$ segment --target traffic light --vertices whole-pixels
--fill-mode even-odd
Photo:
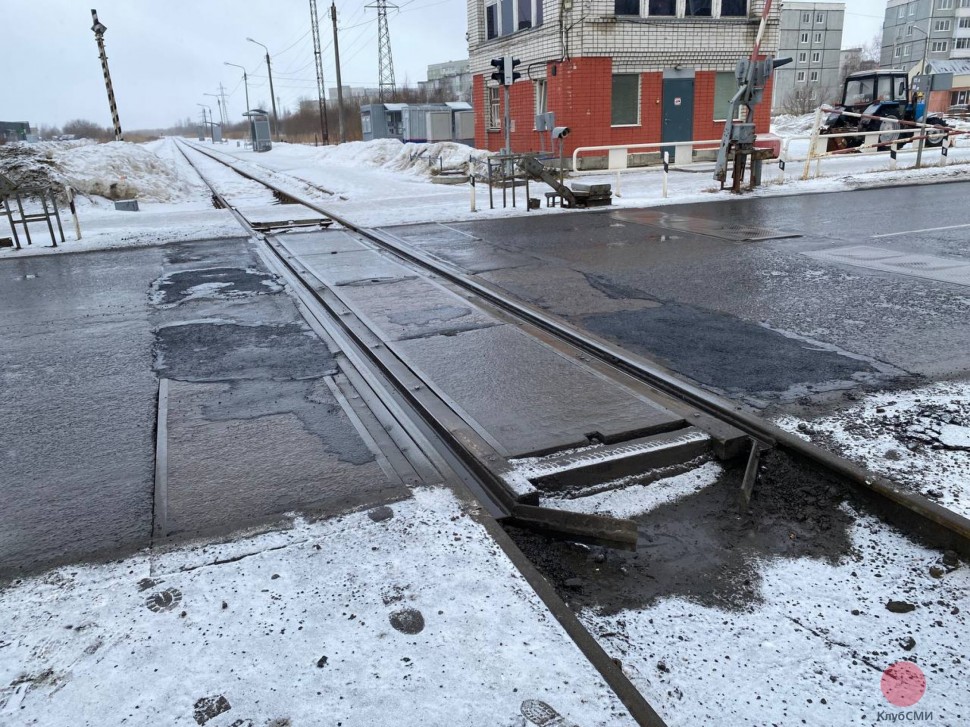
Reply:
[[[504,73],[505,71],[504,85],[511,85],[522,76],[520,73],[514,70],[521,62],[519,59],[512,58],[511,56],[506,56],[504,60]]]
[[[491,79],[499,83],[504,85],[505,81],[505,73],[504,69],[505,65],[505,58],[493,58],[489,63],[497,70],[491,74]]]

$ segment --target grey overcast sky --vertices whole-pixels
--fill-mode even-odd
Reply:
[[[216,93],[221,82],[227,91],[229,115],[237,120],[245,107],[241,70],[223,65],[225,60],[245,66],[249,71],[251,105],[270,104],[263,48],[245,40],[248,36],[270,47],[275,89],[285,108],[292,108],[300,97],[315,98],[316,86],[308,0],[89,0],[0,0],[0,46],[3,50],[0,120],[58,125],[79,117],[110,127],[110,118],[89,10],[94,6],[107,30],[104,38],[123,129],[164,127],[180,119],[198,116],[200,102],[215,108],[215,99],[203,94]],[[388,13],[396,83],[424,81],[428,64],[467,58],[465,0],[397,0],[398,9]],[[376,11],[364,8],[374,0],[337,0],[342,79],[345,85],[376,87],[378,75]],[[843,48],[867,43],[880,30],[886,0],[847,0]],[[318,0],[326,88],[335,87],[330,0]]]

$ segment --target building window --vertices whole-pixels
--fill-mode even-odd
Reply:
[[[906,29],[906,33],[905,33],[907,37],[912,36],[913,32],[913,26],[908,26]]]
[[[518,30],[523,30],[541,25],[543,19],[542,4],[543,0],[496,0],[485,6],[486,16],[486,39],[491,39],[512,34]]]
[[[538,116],[547,112],[547,84],[546,80],[535,80],[534,85],[535,115]]]
[[[813,63],[817,63],[821,61],[821,53],[820,51],[816,51],[812,53],[812,61]]]
[[[807,60],[807,52],[803,51],[802,51],[798,53],[798,57],[797,62],[800,63],[805,63]]]
[[[810,23],[811,19],[811,15],[809,12],[806,12],[802,13],[802,22],[805,23]]]
[[[909,15],[911,16],[915,15],[916,11],[916,7],[917,3],[914,2],[909,4]]]
[[[902,47],[900,46],[895,47],[894,56],[896,58],[900,58],[902,54]]]
[[[970,48],[970,38],[959,38],[955,40],[955,49],[966,49]]]
[[[953,0],[937,0],[936,5],[936,9],[944,10],[953,8]]]
[[[640,13],[640,4],[639,0],[615,0],[614,12],[616,16],[629,15],[638,16]]]
[[[814,70],[810,72],[809,80],[812,82],[818,82],[819,78],[819,72]]]
[[[960,0],[959,8],[970,8],[970,0]]]
[[[712,0],[685,0],[685,17],[710,17],[712,14]]]
[[[959,91],[955,91],[951,92],[951,105],[963,104],[967,103],[968,97],[970,97],[970,92],[964,90]]]
[[[814,43],[821,43],[822,41],[822,36],[823,34],[817,31],[814,35]]]
[[[611,126],[639,125],[639,101],[640,79],[639,74],[613,74],[612,79],[611,112]]]
[[[948,19],[944,20],[936,20],[934,24],[934,31],[951,31],[951,21]]]
[[[824,23],[824,14],[822,13],[817,13],[815,19],[816,24],[820,24]]]
[[[906,13],[906,7],[904,6],[900,6],[898,10],[897,18],[899,19],[903,19],[905,17]]]
[[[485,94],[486,126],[487,130],[499,130],[501,127],[501,113],[499,97],[499,87],[485,87]]]
[[[726,120],[727,115],[730,110],[730,101],[733,96],[738,90],[737,81],[734,72],[717,72],[715,76],[715,89],[713,105],[713,120],[722,122]],[[737,111],[739,119],[743,117],[745,112],[741,106]]]
[[[806,76],[806,72],[802,70],[803,71],[797,71],[796,74],[796,81],[799,82],[805,82]]]
[[[946,52],[948,49],[948,41],[932,41],[930,52]]]
[[[911,52],[911,44],[908,43],[903,46],[903,55],[906,56],[910,56]]]
[[[648,7],[649,16],[676,16],[676,0],[649,0]]]
[[[720,17],[746,17],[748,12],[747,5],[747,0],[721,0],[721,4]]]
[[[809,41],[809,33],[805,32],[804,32],[800,34],[800,43],[808,43]]]
[[[970,28],[970,17],[964,17],[959,19],[959,28],[963,29]]]

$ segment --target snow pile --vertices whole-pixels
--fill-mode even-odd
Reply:
[[[815,113],[813,112],[808,114],[798,115],[783,114],[772,118],[770,129],[772,133],[782,137],[811,134],[815,123]]]
[[[58,169],[71,186],[83,194],[101,196],[110,199],[130,199],[135,198],[155,202],[174,202],[183,200],[193,195],[194,191],[181,177],[173,166],[142,146],[121,142],[113,142],[105,144],[93,144],[67,149],[55,143],[50,145],[50,154]]]
[[[367,167],[405,173],[413,176],[429,178],[442,172],[479,173],[484,169],[484,160],[494,153],[473,148],[466,145],[452,142],[422,143],[404,143],[396,139],[378,139],[370,141],[349,142],[344,144],[314,149],[318,161],[350,167]]]
[[[149,202],[179,202],[197,196],[198,190],[180,174],[178,168],[169,160],[163,159],[144,146],[122,142],[99,144],[87,141],[5,145],[0,152],[0,171],[22,186],[50,184],[59,188],[68,184],[82,195],[103,197],[112,200],[137,199]]]

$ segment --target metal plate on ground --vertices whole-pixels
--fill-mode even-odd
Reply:
[[[704,218],[686,216],[662,211],[646,210],[633,210],[612,213],[612,216],[621,220],[685,233],[703,235],[738,242],[800,237],[801,233],[749,225],[740,225]]]
[[[587,435],[597,433],[609,442],[681,427],[684,420],[675,414],[599,377],[591,371],[509,325],[460,332],[453,336],[439,336],[401,341],[391,345],[428,382],[507,457],[519,457],[553,452],[590,443]]]
[[[368,250],[369,248],[346,232],[341,230],[321,231],[288,235],[285,239],[286,248],[294,255],[299,255],[311,253],[330,253]]]
[[[400,340],[438,335],[452,335],[462,331],[499,325],[497,320],[469,304],[462,298],[423,279],[396,279],[374,283],[357,283],[341,286],[341,295],[358,313],[366,318],[370,326],[385,340]]]
[[[813,251],[802,253],[807,256],[822,261],[846,264],[869,269],[922,278],[965,286],[970,286],[970,263],[954,259],[902,251],[890,250],[881,247],[860,245]]]

